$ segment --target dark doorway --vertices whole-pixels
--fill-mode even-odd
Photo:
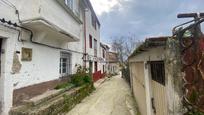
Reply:
[[[93,62],[91,61],[89,61],[89,72],[92,73],[93,73]]]
[[[96,61],[94,65],[95,67],[95,72],[99,71],[98,70],[98,63]]]

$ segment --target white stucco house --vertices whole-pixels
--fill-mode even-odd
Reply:
[[[108,51],[107,53],[106,62],[107,60],[106,69],[108,74],[112,75],[119,74],[120,70],[119,62],[118,58],[117,54],[118,55],[116,52]]]
[[[100,48],[99,49],[100,53],[99,53],[101,58],[101,62],[100,67],[99,67],[102,72],[103,73],[107,73],[107,69],[108,61],[107,59],[108,53],[110,49],[110,48],[107,44],[101,43],[100,44]]]
[[[0,93],[0,115],[7,115],[10,109],[17,104],[19,100],[26,98],[24,97],[30,98],[27,94],[36,95],[42,92],[54,84],[59,78],[75,73],[75,65],[78,64],[93,68],[92,72],[98,71],[104,67],[100,65],[102,61],[101,62],[100,41],[100,23],[95,13],[89,0],[2,0],[0,3],[0,53],[1,58]],[[35,92],[41,89],[40,92]]]

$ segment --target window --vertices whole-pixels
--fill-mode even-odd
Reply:
[[[92,25],[96,30],[96,19],[95,15],[91,15],[92,19],[91,17],[92,21]]]
[[[65,0],[65,3],[69,8],[73,10],[73,0]]]
[[[103,58],[105,58],[105,50],[104,49],[102,50],[103,54]]]
[[[70,53],[66,53],[62,52],[60,58],[60,70],[59,71],[61,75],[62,73],[62,76],[69,75],[71,74],[71,54]]]
[[[163,85],[165,85],[165,75],[164,62],[162,61],[152,61],[154,62],[150,62],[151,71],[152,79],[153,80]]]
[[[98,40],[94,39],[94,56],[98,57],[97,56],[97,41]]]
[[[92,47],[92,37],[93,36],[89,35],[89,45],[91,49]]]

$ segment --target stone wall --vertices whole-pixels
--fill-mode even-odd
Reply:
[[[86,85],[72,89],[68,91],[62,92],[61,94],[43,102],[41,104],[35,105],[26,105],[15,108],[12,109],[9,114],[12,115],[56,115],[61,113],[65,113],[69,111],[76,105],[79,103],[94,90],[93,84],[88,84]]]
[[[14,90],[13,93],[13,105],[14,107],[17,106],[21,105],[23,100],[28,100],[38,95],[40,95],[49,90],[53,90],[58,84],[64,83],[68,81],[69,81],[71,76],[69,77],[53,80],[50,81],[37,84],[22,88]]]

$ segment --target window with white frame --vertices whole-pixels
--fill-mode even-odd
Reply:
[[[62,52],[61,51],[60,60],[60,70],[59,71],[62,76],[69,75],[71,74],[71,65],[72,67],[71,60],[71,54],[70,53]]]
[[[73,10],[73,0],[65,0],[65,3],[69,8]]]

